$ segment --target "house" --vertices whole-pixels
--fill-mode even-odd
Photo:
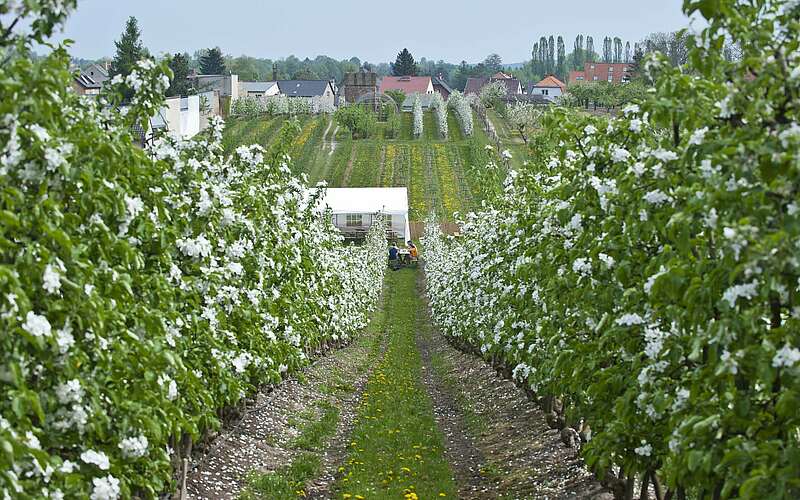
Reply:
[[[168,134],[177,139],[188,139],[200,132],[200,95],[194,95],[186,97],[170,97],[165,100],[165,104],[161,109],[159,113],[163,118],[165,122],[165,127]]]
[[[99,94],[102,88],[102,84],[93,79],[93,78],[84,72],[80,72],[73,78],[72,87],[77,94],[84,95],[95,96]]]
[[[564,93],[566,89],[566,85],[553,75],[549,75],[537,83],[531,84],[528,90],[528,95],[538,95],[543,96],[548,102],[553,102]]]
[[[464,91],[465,95],[473,94],[478,96],[485,85],[496,82],[501,82],[507,87],[507,97],[524,94],[524,90],[520,80],[503,72],[499,72],[491,77],[474,77],[468,78]]]
[[[206,75],[193,73],[188,77],[193,83],[198,92],[218,91],[220,96],[232,100],[239,97],[239,84],[238,75],[233,74],[229,75]]]
[[[277,80],[277,84],[280,94],[291,98],[296,97],[309,98],[316,97],[320,98],[324,107],[334,108],[335,102],[335,88],[331,81],[325,80]]]
[[[96,82],[102,85],[108,80],[110,79],[108,67],[107,63],[100,64],[94,63],[89,66],[83,70],[83,73],[92,78]]]
[[[440,94],[444,100],[447,100],[453,91],[451,87],[446,83],[441,74],[435,77],[432,77],[432,82],[434,90]]]
[[[373,96],[379,92],[378,83],[378,75],[373,72],[360,71],[358,72],[351,72],[345,73],[342,86],[344,99],[348,103],[355,103],[360,98],[364,96],[373,95]]]
[[[615,84],[625,83],[630,80],[630,64],[624,63],[604,63],[586,62],[583,71],[570,71],[568,81],[570,85],[577,83],[586,83],[591,82],[604,81]]]
[[[273,81],[269,82],[259,82],[241,81],[238,83],[239,89],[237,94],[241,97],[254,97],[258,98],[276,95],[280,93],[280,90],[277,82]]]
[[[381,80],[380,87],[380,93],[385,93],[390,90],[395,90],[402,91],[406,96],[414,93],[425,94],[433,94],[434,90],[432,80],[430,76],[386,76]]]
[[[401,109],[404,112],[413,112],[413,105],[415,96],[419,96],[421,104],[423,111],[429,110],[431,106],[433,98],[433,94],[416,94],[407,95],[405,99],[402,104]]]
[[[387,227],[387,237],[392,240],[402,239],[407,242],[411,236],[410,227],[408,219],[408,199],[407,188],[403,187],[387,188],[370,188],[327,188],[318,203],[319,210],[330,210],[333,223],[346,237],[355,238],[362,238],[373,224],[378,215],[382,215]]]

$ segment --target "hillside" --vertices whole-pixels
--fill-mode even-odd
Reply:
[[[402,115],[400,139],[387,139],[385,123],[380,123],[375,138],[353,140],[348,130],[338,127],[329,115],[297,117],[302,130],[296,138],[292,149],[293,167],[297,173],[306,173],[311,184],[324,180],[332,187],[405,186],[409,188],[410,215],[413,220],[424,220],[432,210],[441,220],[451,219],[454,212],[464,213],[480,206],[481,191],[477,183],[475,171],[485,167],[484,147],[492,142],[483,131],[476,116],[474,137],[468,138],[463,136],[451,111],[449,117],[450,138],[443,140],[438,137],[432,113],[425,113],[423,136],[419,139],[413,139],[411,114]],[[287,118],[280,116],[249,119],[230,119],[226,127],[223,142],[227,152],[240,145],[257,143],[267,147],[274,141]],[[498,115],[491,116],[504,147],[513,152],[512,166],[520,166],[525,158],[525,148],[514,136],[507,124],[500,125],[502,118]]]

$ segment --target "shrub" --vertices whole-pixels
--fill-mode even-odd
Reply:
[[[32,38],[21,38],[0,73],[0,183],[0,321],[3,383],[0,387],[0,491],[16,498],[51,497],[80,498],[155,497],[172,487],[172,462],[179,462],[183,444],[219,426],[221,411],[309,362],[307,354],[330,342],[349,339],[364,325],[381,289],[385,244],[379,226],[367,246],[345,250],[329,218],[317,212],[304,185],[289,174],[284,145],[269,153],[259,146],[240,146],[232,156],[223,156],[221,142],[222,121],[215,121],[206,133],[184,143],[160,138],[146,151],[134,145],[131,130],[146,123],[163,104],[167,67],[143,60],[128,77],[115,77],[96,103],[70,92],[69,56],[61,47],[34,61],[30,53]],[[41,15],[27,23],[35,33],[58,18],[65,2],[36,2]],[[124,114],[116,111],[125,92],[132,96]]]
[[[334,116],[338,124],[350,130],[354,139],[361,138],[369,138],[374,132],[377,125],[377,121],[373,112],[361,105],[352,105],[340,108],[335,112]]]
[[[423,130],[423,111],[421,101],[419,94],[415,94],[413,98],[412,112],[413,116],[413,133],[416,139],[422,136]]]
[[[800,463],[800,339],[798,242],[800,238],[800,128],[797,101],[800,90],[800,8],[796,2],[684,2],[687,16],[699,10],[710,22],[700,35],[689,37],[689,66],[673,67],[660,54],[643,61],[643,71],[655,82],[653,92],[612,119],[593,117],[561,107],[550,110],[542,122],[547,145],[526,169],[510,174],[503,195],[489,208],[466,219],[460,240],[445,238],[432,223],[425,241],[429,292],[434,317],[442,329],[512,371],[514,378],[542,397],[556,424],[571,426],[583,432],[582,454],[587,464],[622,491],[626,483],[666,486],[666,496],[701,498],[797,498]],[[721,51],[727,38],[743,47],[742,61],[726,61]]]

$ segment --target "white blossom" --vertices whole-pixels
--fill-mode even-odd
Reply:
[[[746,284],[738,284],[731,287],[726,290],[723,295],[723,300],[727,301],[731,308],[735,307],[737,300],[740,298],[752,299],[758,295],[758,283],[754,280],[752,283]]]
[[[616,320],[616,324],[622,326],[631,326],[644,324],[644,319],[639,315],[635,313],[629,313],[625,314]]]
[[[800,360],[800,349],[792,347],[789,344],[785,344],[781,349],[777,351],[772,361],[772,366],[776,368],[786,367],[791,368]]]
[[[87,450],[80,455],[81,460],[85,463],[95,465],[102,470],[108,470],[110,467],[110,462],[108,456],[104,452],[100,452],[93,450]]]
[[[89,500],[115,500],[119,498],[120,494],[120,481],[116,478],[110,475],[103,478],[92,478],[93,489]]]
[[[35,314],[31,311],[29,311],[26,316],[26,321],[22,326],[23,329],[35,337],[47,336],[51,336],[51,325],[45,316]]]
[[[123,456],[126,458],[140,458],[146,455],[149,444],[147,438],[143,435],[138,435],[140,436],[126,438],[121,441],[118,446],[122,452]]]

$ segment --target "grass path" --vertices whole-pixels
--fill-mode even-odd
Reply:
[[[431,399],[422,382],[422,360],[416,344],[416,333],[426,318],[421,312],[423,308],[416,286],[417,270],[404,269],[387,275],[387,291],[386,323],[389,343],[383,359],[376,367],[367,383],[350,440],[349,455],[336,486],[337,498],[347,499],[374,498],[418,499],[457,498],[457,488],[445,454],[443,437],[438,428]]]

